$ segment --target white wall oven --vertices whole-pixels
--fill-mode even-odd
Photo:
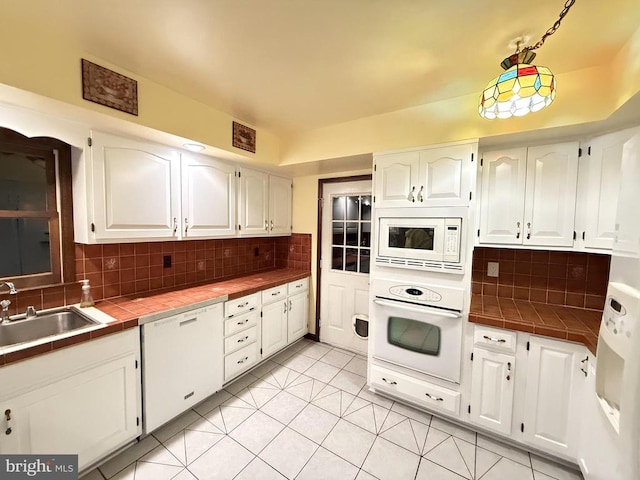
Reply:
[[[460,383],[461,352],[463,319],[462,315],[464,290],[458,288],[417,284],[395,280],[375,279],[371,286],[374,297],[372,321],[375,322],[375,334],[373,338],[372,353],[374,358],[455,383]]]
[[[421,210],[421,216],[402,216],[402,210],[387,209],[378,215],[377,232],[376,265],[404,268],[441,271],[462,274],[464,269],[461,247],[463,238],[463,216],[433,216],[431,211],[427,209]]]

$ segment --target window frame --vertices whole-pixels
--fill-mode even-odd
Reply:
[[[75,250],[73,238],[73,212],[72,191],[71,146],[57,139],[46,137],[36,137],[30,138],[7,128],[0,128],[0,149],[11,152],[37,155],[45,158],[47,179],[47,211],[26,211],[0,210],[0,218],[49,218],[49,231],[51,271],[42,273],[0,278],[0,281],[12,281],[18,289],[29,289],[62,284],[75,281]]]

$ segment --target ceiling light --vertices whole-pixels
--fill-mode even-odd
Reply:
[[[479,115],[487,119],[501,118],[508,118],[512,116],[523,116],[530,112],[538,111],[552,103],[556,95],[556,80],[551,71],[546,67],[531,65],[536,55],[533,51],[543,45],[547,37],[553,34],[559,27],[561,22],[575,2],[575,0],[566,0],[564,7],[555,23],[542,37],[535,45],[520,49],[521,41],[516,41],[516,52],[503,60],[501,65],[506,71],[489,82],[481,94],[479,105]]]
[[[198,152],[202,151],[206,148],[204,145],[195,143],[185,143],[184,142],[183,147],[189,150],[194,152]]]

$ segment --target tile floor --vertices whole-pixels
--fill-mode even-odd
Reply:
[[[462,480],[581,480],[580,473],[503,444],[451,423],[370,393],[366,387],[366,358],[325,345],[302,340],[198,405],[85,476],[83,480],[273,480],[286,478],[304,480]]]

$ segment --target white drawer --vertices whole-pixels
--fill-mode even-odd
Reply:
[[[244,347],[235,352],[225,356],[224,363],[224,379],[225,383],[241,373],[255,364],[258,359],[258,355],[257,342]]]
[[[257,309],[248,313],[239,315],[229,318],[224,321],[224,333],[225,337],[232,335],[245,329],[253,326],[257,324],[260,319],[260,311]]]
[[[303,279],[288,283],[288,295],[292,295],[300,292],[308,290],[309,282],[309,277]]]
[[[413,401],[426,407],[439,409],[459,416],[461,393],[456,391],[414,378],[377,365],[371,365],[371,384],[376,388],[408,397]]]
[[[258,330],[257,325],[248,329],[226,338],[224,344],[224,350],[225,354],[229,354],[235,351],[240,349],[245,346],[254,342],[257,340],[257,334]]]
[[[272,303],[276,301],[285,299],[287,295],[287,286],[288,285],[284,284],[262,291],[262,304],[268,304]]]
[[[516,348],[517,333],[512,331],[501,329],[497,329],[484,326],[474,325],[474,346],[490,347],[495,350],[511,352],[515,352]]]
[[[252,310],[258,310],[260,306],[260,293],[254,293],[256,294],[249,295],[233,300],[225,302],[224,309],[225,317],[229,317],[237,315],[248,312]]]

